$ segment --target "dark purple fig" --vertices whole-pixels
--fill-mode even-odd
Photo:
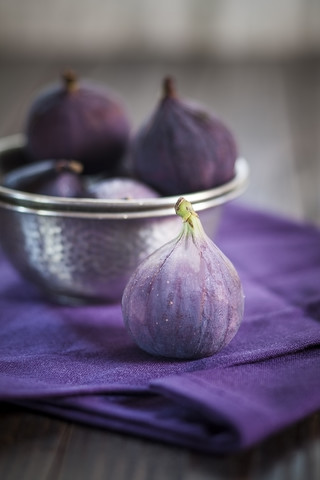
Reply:
[[[126,113],[121,103],[106,89],[92,83],[79,83],[73,72],[66,72],[63,76],[63,82],[49,87],[35,97],[28,114],[26,125],[27,149],[34,160],[41,160],[49,158],[61,159],[70,158],[77,160],[83,164],[85,173],[95,173],[105,171],[114,171],[128,147],[130,126]]]
[[[234,169],[237,156],[237,147],[232,133],[220,119],[205,111],[203,107],[197,107],[178,98],[174,86],[173,80],[168,77],[163,82],[163,96],[155,111],[148,121],[138,131],[133,141],[132,158],[132,167],[136,176],[140,179],[166,195],[176,195],[209,189],[222,184],[232,179],[235,173]]]
[[[84,183],[81,176],[82,166],[79,162],[63,160],[46,160],[17,168],[5,175],[3,179],[3,186],[29,193],[33,193],[45,195],[76,198],[86,196],[86,192],[84,187]]]
[[[240,279],[233,265],[204,232],[199,218],[188,201],[181,197],[175,205],[176,213],[182,217],[184,223],[180,235],[157,250],[143,261],[132,275],[124,291],[122,301],[123,320],[127,329],[140,348],[151,354],[167,357],[190,359],[209,356],[217,352],[230,342],[238,330],[243,316],[244,298]]]
[[[137,199],[154,198],[159,197],[159,194],[153,189],[147,185],[137,180],[123,177],[115,177],[113,178],[102,179],[96,182],[90,183],[87,188],[91,196],[102,199]]]

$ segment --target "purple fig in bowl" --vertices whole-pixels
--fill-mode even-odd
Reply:
[[[172,77],[164,78],[163,87],[163,95],[153,114],[137,132],[133,140],[131,165],[136,176],[165,195],[178,195],[205,190],[224,184],[233,178],[235,174],[235,162],[237,158],[237,147],[233,135],[227,126],[219,119],[201,107],[180,99],[177,94]]]
[[[3,186],[24,192],[45,195],[70,198],[78,198],[86,196],[86,192],[83,180],[81,176],[82,170],[82,165],[78,162],[71,160],[46,160],[26,165],[14,169],[7,173],[2,180]]]
[[[101,179],[98,181],[88,183],[87,189],[92,197],[102,199],[136,199],[155,198],[159,197],[158,192],[142,182],[137,180],[125,177],[115,177],[111,178]]]
[[[48,87],[38,94],[31,104],[27,117],[26,124],[27,150],[33,160],[37,161],[52,158],[58,159],[71,158],[77,160],[83,164],[85,173],[98,173],[104,171],[112,171],[118,167],[127,149],[129,141],[130,125],[122,103],[106,88],[93,83],[79,81],[73,72],[69,71],[64,73],[62,82]]]
[[[162,246],[144,260],[131,276],[122,296],[122,309],[125,326],[139,347],[152,355],[181,359],[192,359],[210,356],[217,352],[229,343],[237,332],[243,317],[244,299],[240,278],[234,266],[206,234],[198,216],[189,202],[180,197],[175,206],[176,212],[183,220],[183,228],[178,237]]]

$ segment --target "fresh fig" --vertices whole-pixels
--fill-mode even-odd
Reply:
[[[122,296],[122,309],[125,326],[140,348],[151,354],[172,358],[191,359],[209,356],[217,352],[230,342],[238,330],[243,316],[244,300],[242,286],[237,272],[229,259],[225,256],[205,233],[199,218],[188,201],[180,197],[175,206],[176,213],[183,218],[183,228],[178,237],[161,247],[143,261],[130,278]]]
[[[95,173],[103,171],[114,171],[128,147],[130,126],[128,118],[123,106],[107,89],[92,83],[78,82],[76,75],[72,71],[63,73],[63,83],[50,86],[36,96],[31,105],[27,117],[26,124],[27,150],[34,160],[43,160],[49,158],[61,159],[70,158],[77,160],[83,164],[85,173]]]
[[[203,108],[179,99],[176,92],[173,79],[167,76],[163,83],[163,96],[154,113],[143,126],[139,129],[134,138],[132,152],[132,168],[138,178],[147,183],[165,195],[177,195],[209,189],[222,184],[232,179],[235,173],[234,169],[237,156],[237,147],[233,135],[224,123]]]
[[[80,175],[82,171],[82,166],[79,162],[63,160],[45,160],[40,162],[17,168],[5,175],[3,179],[3,186],[29,193],[34,193],[44,195],[75,198],[80,197],[87,196],[83,181]]]
[[[116,177],[112,178],[100,179],[99,181],[88,184],[87,189],[92,197],[103,199],[135,199],[154,198],[159,197],[159,194],[153,189],[144,183],[134,179],[122,177]]]

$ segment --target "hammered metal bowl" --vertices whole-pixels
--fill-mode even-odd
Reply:
[[[0,238],[1,245],[9,260],[23,276],[41,288],[44,293],[58,301],[66,303],[115,302],[120,300],[124,288],[132,272],[146,256],[178,234],[181,228],[181,219],[175,214],[174,206],[179,196],[152,199],[126,200],[74,199],[53,197],[26,193],[16,190],[5,188],[0,185]],[[220,213],[220,206],[241,194],[247,185],[249,171],[247,163],[244,159],[239,158],[236,163],[236,174],[233,180],[217,188],[186,195],[200,216],[207,234],[214,236]],[[25,139],[21,134],[0,139],[0,184],[1,175],[26,162]]]

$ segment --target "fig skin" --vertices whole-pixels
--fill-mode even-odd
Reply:
[[[184,220],[182,231],[178,237],[157,250],[143,261],[130,278],[123,294],[122,303],[123,320],[126,328],[140,348],[153,355],[181,359],[193,359],[211,356],[229,343],[236,333],[242,320],[244,307],[244,298],[241,283],[237,272],[230,261],[206,235],[197,216],[189,202],[182,198],[176,203],[176,211]]]
[[[175,91],[173,79],[167,76],[163,83],[163,96],[153,114],[137,132],[133,140],[132,153],[132,167],[135,175],[165,195],[179,195],[213,188],[231,180],[234,176],[235,161],[238,155],[236,142],[233,135],[227,126],[220,120],[200,106],[179,99]]]
[[[3,177],[3,186],[28,193],[44,195],[73,198],[77,198],[86,196],[86,190],[81,175],[82,169],[82,165],[78,162],[70,160],[45,160],[40,162],[16,168]]]
[[[133,199],[137,199],[156,198],[160,196],[156,191],[147,185],[137,180],[123,177],[114,177],[112,178],[102,179],[87,186],[87,190],[93,198],[106,199],[124,199],[128,200]]]
[[[78,82],[76,76],[73,72],[69,71],[63,74],[63,82],[48,87],[37,95],[30,106],[26,121],[27,150],[34,162],[50,158],[60,159],[71,158],[77,160],[83,164],[85,173],[91,174],[105,171],[112,172],[118,165],[128,148],[130,131],[130,123],[121,102],[106,88],[101,87],[93,83],[83,82]]]

